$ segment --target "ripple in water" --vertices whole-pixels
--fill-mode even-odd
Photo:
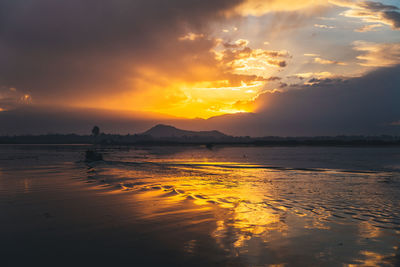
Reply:
[[[400,228],[400,181],[398,172],[369,169],[356,170],[308,167],[279,166],[256,162],[232,162],[228,156],[222,161],[214,161],[207,158],[186,157],[184,152],[178,156],[165,158],[149,155],[146,162],[138,155],[125,162],[123,156],[114,160],[94,164],[89,172],[90,177],[104,182],[113,189],[130,192],[146,206],[169,206],[169,212],[155,209],[150,210],[151,218],[157,218],[162,221],[163,216],[169,216],[174,208],[179,212],[177,203],[192,202],[200,207],[212,210],[217,221],[215,230],[210,234],[221,248],[227,251],[234,257],[239,256],[256,265],[269,263],[282,264],[287,261],[288,255],[280,250],[286,249],[292,252],[290,257],[307,254],[319,263],[330,262],[367,265],[382,262],[392,265],[398,257],[398,240]],[[189,216],[184,218],[187,224],[192,223]],[[312,243],[304,247],[298,245]],[[187,247],[196,242],[192,241]]]

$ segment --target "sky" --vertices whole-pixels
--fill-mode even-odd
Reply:
[[[232,134],[245,135],[279,135],[400,134],[400,82],[398,77],[400,60],[400,2],[394,0],[368,1],[346,0],[172,0],[168,1],[158,0],[0,0],[0,134],[9,134],[84,131],[84,125],[94,121],[113,132],[139,131],[154,122],[166,121],[192,129],[216,128]]]

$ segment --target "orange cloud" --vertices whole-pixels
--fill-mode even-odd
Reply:
[[[333,29],[337,27],[333,26],[332,26],[320,24],[314,24],[314,27],[326,29]]]
[[[319,55],[318,54],[310,53],[305,53],[304,56],[311,57],[318,57]]]
[[[181,40],[191,42],[178,42],[187,45],[193,49],[198,45],[205,42],[210,44],[210,49],[197,51],[181,55],[176,61],[164,62],[157,64],[143,64],[135,69],[135,75],[130,80],[131,87],[136,90],[127,90],[112,97],[94,99],[93,103],[104,108],[115,109],[122,107],[128,109],[161,113],[180,117],[191,118],[199,117],[204,118],[228,113],[249,112],[254,111],[253,101],[262,91],[266,83],[275,81],[280,78],[267,76],[267,74],[286,66],[285,58],[290,57],[287,51],[277,51],[249,48],[249,40],[241,39],[231,43],[225,43],[217,39],[195,38],[190,34]],[[88,106],[87,100],[85,103],[76,103],[81,106]]]
[[[197,39],[202,38],[205,36],[202,34],[196,34],[191,32],[187,34],[178,38],[179,41],[188,41],[186,40],[193,41]]]
[[[394,66],[400,64],[400,43],[376,43],[361,41],[357,41],[353,43],[355,50],[362,52],[363,53],[356,58],[361,60],[360,65],[370,67],[387,67]]]
[[[329,72],[315,72],[317,73],[312,72],[308,72],[306,73],[300,73],[293,75],[293,77],[301,79],[306,79],[315,78],[322,79],[331,78],[335,76],[335,75]]]
[[[246,0],[235,8],[235,12],[245,16],[249,15],[258,16],[264,15],[264,14],[276,11],[293,11],[300,10],[308,8],[318,8],[325,7],[329,4],[329,0]]]
[[[376,31],[376,28],[382,27],[384,25],[380,24],[372,24],[370,25],[366,25],[357,29],[353,30],[356,32],[365,32]]]
[[[347,65],[347,63],[331,60],[325,59],[319,57],[315,57],[317,58],[314,58],[314,62],[319,64],[328,65]]]
[[[393,29],[398,30],[400,29],[400,15],[399,8],[395,6],[390,5],[386,5],[379,2],[369,1],[363,1],[341,0],[330,0],[330,2],[336,5],[349,8],[349,9],[343,12],[342,15],[348,17],[355,18],[359,18],[366,22],[379,23],[385,24],[391,26]]]
[[[286,51],[280,51],[260,49],[261,48],[253,49],[249,47],[249,41],[240,39],[233,43],[224,43],[222,49],[216,49],[215,51],[217,60],[226,68],[230,68],[232,73],[239,74],[260,76],[266,78],[272,76],[277,68],[284,68],[287,64],[286,59],[290,57],[289,53]]]

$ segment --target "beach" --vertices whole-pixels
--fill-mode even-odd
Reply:
[[[96,147],[104,157],[104,161],[86,163],[83,154],[91,146],[77,145],[1,145],[0,150],[0,229],[2,266],[174,266],[325,266],[362,265],[400,266],[400,147],[233,147],[217,146],[210,149],[204,146],[182,147]]]

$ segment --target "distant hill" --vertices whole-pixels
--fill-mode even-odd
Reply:
[[[219,139],[228,137],[228,135],[226,135],[220,132],[215,130],[213,131],[191,131],[179,129],[175,127],[167,125],[159,124],[143,133],[143,135],[149,135],[155,138],[181,138],[186,137],[191,138],[195,137],[202,138],[212,138]]]

